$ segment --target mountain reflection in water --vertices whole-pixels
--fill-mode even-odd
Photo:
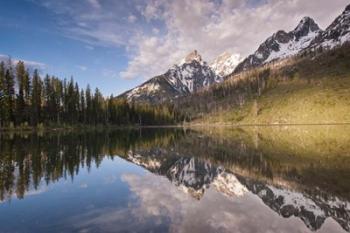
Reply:
[[[93,232],[201,232],[205,231],[222,232],[303,232],[307,231],[336,232],[350,231],[350,153],[350,137],[346,127],[330,127],[274,128],[225,129],[212,132],[208,130],[158,129],[126,130],[39,134],[1,134],[0,177],[0,216],[15,216],[21,209],[15,201],[30,202],[36,198],[41,204],[37,207],[55,212],[44,199],[43,195],[56,196],[53,200],[59,203],[65,198],[65,205],[77,200],[95,204],[78,212],[58,219],[53,217],[44,224],[35,225],[28,220],[33,213],[27,209],[22,222],[34,225],[27,228],[34,232],[44,232],[48,229],[53,232],[74,232],[78,231]],[[81,179],[87,180],[78,186],[93,196],[84,200],[85,193],[72,194],[70,188],[59,194],[46,190],[55,184],[66,185],[66,180],[70,180],[74,183]],[[91,169],[93,174],[104,171],[109,174],[109,182],[103,185],[96,181],[95,190],[90,190],[87,177]],[[0,232],[28,232],[28,231],[6,222],[0,219]],[[102,197],[118,195],[118,205],[111,200],[101,201]],[[111,187],[117,188],[118,193],[111,195]],[[115,163],[116,168],[106,168],[110,163]],[[117,175],[111,175],[113,169],[120,170]],[[114,186],[114,180],[120,180],[121,184]],[[59,222],[65,228],[58,227]],[[100,200],[101,204],[97,204],[96,199]]]

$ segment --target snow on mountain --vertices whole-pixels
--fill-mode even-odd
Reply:
[[[167,101],[172,101],[178,97],[188,95],[198,91],[213,84],[222,82],[224,77],[232,73],[237,73],[277,60],[293,56],[309,49],[316,49],[320,47],[327,48],[332,48],[341,45],[350,40],[350,5],[348,5],[343,13],[338,17],[334,21],[325,31],[321,30],[314,20],[309,17],[304,17],[299,23],[295,29],[289,32],[281,30],[275,33],[260,45],[258,49],[238,64],[239,60],[239,56],[227,53],[222,54],[209,65],[204,61],[199,53],[195,50],[187,55],[179,64],[175,65],[164,74],[151,79],[139,86],[131,90],[126,92],[120,96],[128,99],[128,101],[134,101],[156,103],[161,103]]]
[[[317,36],[312,42],[310,46],[313,49],[321,47],[329,49],[331,49],[335,47],[343,44],[348,41],[350,41],[350,4],[349,4],[341,15],[336,18],[328,28]]]
[[[224,52],[224,53],[217,57],[210,65],[211,68],[218,76],[223,77],[224,77],[232,73],[239,62],[240,60],[240,56],[237,54],[231,54],[227,52]]]
[[[235,174],[226,170],[220,166],[216,166],[207,161],[196,158],[182,157],[176,151],[160,149],[158,148],[139,152],[129,152],[127,158],[130,161],[141,166],[154,173],[165,176],[182,191],[189,194],[196,199],[200,199],[204,196],[206,191],[211,187],[229,198],[235,198],[244,196],[250,193],[257,195],[267,206],[280,215],[285,218],[293,216],[300,218],[310,230],[316,231],[321,228],[327,218],[333,218],[345,231],[350,231],[350,203],[335,196],[311,192],[294,190],[280,186],[271,185],[261,181]]]
[[[216,83],[222,82],[223,78],[215,74],[213,70],[202,59],[201,55],[195,50],[187,55],[179,64],[175,65],[164,74],[151,79],[137,87],[122,94],[120,97],[124,97],[128,99],[128,101],[159,103],[173,100],[178,97],[194,93],[204,88]]]
[[[288,33],[282,30],[275,33],[270,37],[262,44],[261,44],[256,52],[245,59],[236,67],[234,72],[236,73],[253,68],[272,61],[292,56],[297,54],[307,48],[316,37],[322,32],[318,25],[309,17],[304,17],[300,22],[296,28]]]
[[[299,192],[280,187],[269,185],[253,180],[247,179],[242,177],[238,177],[240,182],[247,187],[248,190],[255,194],[268,206],[277,213],[286,218],[293,216],[300,218],[304,222],[307,227],[313,231],[315,231],[321,228],[327,218],[332,218],[342,226],[346,231],[350,231],[350,202],[341,200],[339,198],[330,196],[318,195]]]
[[[228,197],[240,197],[248,192],[247,188],[243,186],[234,174],[226,172],[222,167],[217,167],[208,162],[196,158],[178,157],[178,155],[174,155],[165,150],[158,149],[148,151],[138,152],[128,151],[127,159],[135,164],[139,165],[154,173],[166,176],[174,185],[178,186],[181,190],[197,199],[202,198],[206,190],[211,186],[224,195]]]
[[[224,173],[220,173],[212,183],[216,190],[221,193],[228,197],[239,197],[244,196],[244,194],[248,192],[247,188],[238,180],[236,176],[231,173],[223,172]]]

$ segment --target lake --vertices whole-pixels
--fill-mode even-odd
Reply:
[[[74,132],[26,133],[0,134],[0,233],[45,232],[225,232],[323,232],[327,233],[350,232],[350,126],[290,126],[284,127],[205,128],[188,129],[180,128],[113,130]]]

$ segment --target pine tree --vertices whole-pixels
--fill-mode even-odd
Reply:
[[[4,93],[5,75],[5,66],[4,62],[1,62],[0,65],[0,128],[1,126],[2,128],[5,115],[4,101],[5,97]]]
[[[35,70],[33,76],[33,87],[31,99],[32,110],[31,117],[31,121],[33,126],[37,126],[41,119],[41,108],[42,100],[41,102],[42,94],[42,85],[41,80],[39,75],[38,70]]]
[[[19,91],[18,92],[16,100],[16,113],[15,111],[16,124],[18,125],[23,123],[25,118],[25,110],[26,108],[25,103],[26,105],[25,100],[24,88],[25,82],[24,84],[26,73],[24,63],[21,61],[19,61],[16,66],[17,89]]]
[[[55,124],[66,124],[73,125],[78,123],[95,125],[102,124],[116,125],[135,124],[163,124],[172,122],[176,117],[175,111],[167,106],[159,107],[141,104],[128,103],[126,99],[117,99],[112,95],[105,99],[97,87],[92,95],[89,84],[85,91],[79,88],[78,83],[74,82],[73,78],[68,81],[46,75],[42,82],[38,70],[34,70],[32,79],[23,62],[18,62],[15,68],[15,74],[14,76],[11,60],[9,60],[9,64],[0,63],[0,126],[9,125],[13,122],[17,125],[30,121],[32,126],[37,126],[40,122],[46,125]]]
[[[74,93],[73,97],[74,105],[74,123],[77,123],[79,121],[80,117],[80,93],[78,83],[75,83],[74,88]]]
[[[5,107],[4,114],[4,118],[7,123],[8,124],[12,122],[13,124],[14,120],[14,102],[15,98],[14,79],[11,65],[6,71],[4,79],[4,109]]]
[[[88,84],[85,92],[86,106],[87,122],[88,124],[92,124],[93,120],[92,121],[93,116],[92,101],[91,90],[89,85]]]
[[[83,88],[80,92],[80,122],[84,124],[86,123],[86,107],[85,94]]]
[[[31,82],[30,77],[28,69],[25,73],[23,81],[24,95],[25,108],[24,111],[24,122],[29,122],[30,120],[30,114],[31,110],[30,107],[31,101],[30,97],[31,93]]]
[[[55,123],[59,124],[61,123],[61,119],[63,102],[63,86],[62,81],[57,78],[53,78],[53,82],[52,87],[53,85],[54,107]]]

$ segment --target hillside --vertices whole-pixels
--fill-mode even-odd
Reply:
[[[226,81],[209,89],[178,101],[177,106],[190,122],[195,123],[223,123],[246,124],[279,124],[350,123],[350,47],[348,43],[340,47],[325,51],[321,49],[313,52],[306,52],[296,57],[274,63],[229,77]]]

